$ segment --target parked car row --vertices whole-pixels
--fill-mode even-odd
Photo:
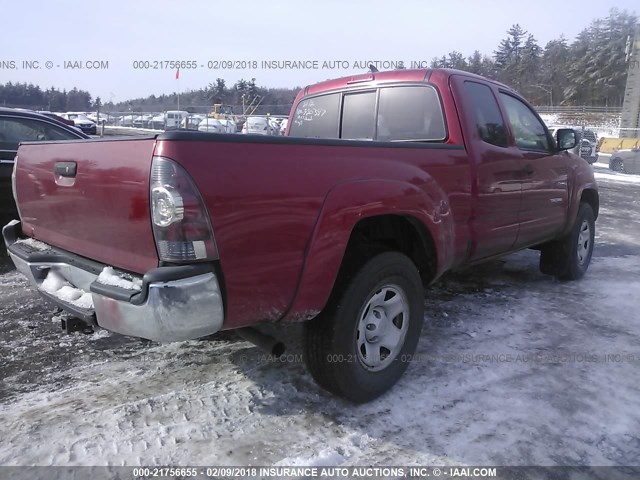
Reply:
[[[248,116],[245,121],[239,124],[232,119],[214,118],[204,114],[187,114],[187,112],[167,112],[167,119],[172,114],[185,113],[186,115],[181,116],[180,128],[188,130],[195,130],[212,133],[237,133],[261,135],[284,135],[288,121],[288,119],[283,117],[257,116]],[[164,128],[168,130],[173,128]]]
[[[97,125],[104,125],[159,130],[183,129],[217,133],[240,133],[262,135],[285,135],[288,122],[287,117],[263,116],[248,116],[245,121],[237,121],[239,117],[233,116],[226,118],[214,118],[206,114],[191,113],[181,110],[157,113],[129,114],[116,115],[105,113],[92,113],[76,112],[56,113],[45,111],[39,113],[55,119],[70,126],[74,126],[84,133],[91,135],[97,134]]]
[[[74,126],[78,127],[83,133],[90,135],[97,135],[97,127],[96,123],[91,120],[85,115],[81,113],[61,113],[60,116],[70,121],[74,121]]]
[[[179,128],[181,123],[189,114],[185,111],[167,111],[169,112],[138,114],[124,114],[120,116],[111,116],[109,123],[111,125],[123,127],[144,128],[164,130]]]
[[[90,118],[82,112],[76,112],[56,113],[48,111],[38,111],[37,113],[53,119],[68,126],[74,127],[84,133],[91,135],[97,135],[97,126],[96,121]]]

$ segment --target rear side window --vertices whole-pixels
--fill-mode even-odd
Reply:
[[[403,86],[399,87],[388,87],[380,89],[377,124],[377,141],[440,141],[446,139],[446,132],[443,114],[437,93],[432,87],[414,86]]]
[[[526,104],[512,96],[501,92],[501,97],[511,125],[516,144],[520,149],[545,151],[549,151],[549,142],[545,128],[543,124]]]
[[[23,141],[45,141],[75,139],[80,138],[70,133],[47,122],[29,118],[13,117],[0,117],[0,150],[17,150],[19,143]]]
[[[340,94],[330,94],[315,97],[303,100],[298,105],[291,121],[289,135],[295,137],[318,138],[338,138],[339,110],[340,98]]]
[[[376,91],[359,93],[345,94],[343,101],[342,130],[340,137],[344,139],[361,140],[373,140],[375,131],[375,113]]]
[[[465,92],[473,108],[476,126],[479,136],[484,142],[501,147],[508,147],[508,142],[504,119],[503,119],[497,102],[492,91],[488,86],[475,82],[465,81],[464,86]]]

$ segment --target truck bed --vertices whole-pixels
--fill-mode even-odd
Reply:
[[[227,301],[225,329],[250,324],[258,320],[278,320],[290,313],[303,273],[308,282],[326,285],[316,290],[320,299],[333,282],[351,231],[346,220],[354,215],[370,215],[382,209],[403,214],[418,214],[417,205],[436,214],[435,232],[446,247],[439,252],[438,269],[448,269],[455,258],[464,258],[470,205],[470,167],[463,145],[311,139],[175,131],[144,139],[73,142],[57,144],[24,144],[19,150],[17,189],[24,233],[49,244],[102,263],[141,275],[159,264],[150,221],[149,176],[153,154],[173,159],[189,173],[201,194],[213,227]],[[69,187],[55,183],[55,163],[63,161],[76,161],[78,170],[75,183]],[[318,271],[304,270],[309,249],[317,247],[328,262]],[[319,223],[337,222],[329,238],[317,233]],[[438,185],[439,198],[432,198],[424,192]],[[398,202],[397,195],[405,196],[405,206]],[[356,212],[352,205],[365,202]]]

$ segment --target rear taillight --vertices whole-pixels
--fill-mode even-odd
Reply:
[[[163,157],[154,157],[151,170],[150,195],[152,222],[154,236],[160,260],[168,262],[175,262],[213,260],[218,258],[218,254],[210,220],[201,197],[192,180],[183,168],[173,161]]]
[[[17,208],[18,215],[21,220],[20,209],[17,199],[16,182],[16,177],[18,160],[18,156],[16,155],[14,159],[14,162],[11,177],[12,192],[14,200],[14,202]]]

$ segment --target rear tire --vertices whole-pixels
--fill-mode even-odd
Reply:
[[[559,280],[576,280],[584,276],[589,266],[593,251],[595,232],[595,218],[592,207],[583,201],[580,205],[574,226],[570,233],[562,239],[551,242],[542,248],[540,259],[540,269],[543,273],[556,276]]]
[[[424,309],[423,287],[418,270],[409,258],[397,252],[386,252],[377,255],[365,263],[346,284],[339,286],[323,312],[304,326],[304,344],[305,362],[310,373],[319,385],[332,393],[358,403],[367,402],[379,396],[395,384],[405,371],[416,348],[423,323]]]

